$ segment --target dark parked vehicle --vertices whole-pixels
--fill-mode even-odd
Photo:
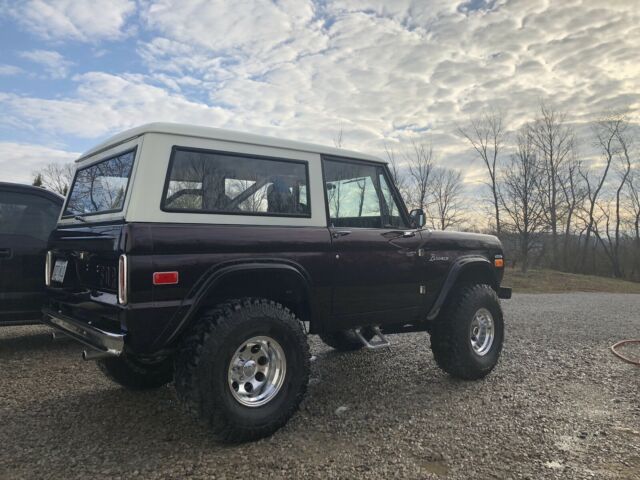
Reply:
[[[0,273],[0,325],[18,325],[41,322],[41,310],[45,300],[44,264],[48,237],[56,225],[64,199],[60,196],[41,188],[25,185],[0,182]]]
[[[46,265],[49,298],[45,321],[85,344],[84,359],[95,359],[111,379],[131,389],[159,387],[174,380],[178,396],[187,410],[202,419],[220,440],[239,441],[267,436],[286,423],[298,407],[308,384],[310,354],[305,334],[318,334],[326,344],[340,351],[389,346],[386,335],[420,331],[429,332],[435,361],[449,374],[464,379],[480,379],[494,369],[502,348],[504,319],[498,298],[510,298],[510,289],[502,287],[503,253],[499,240],[494,236],[425,230],[423,211],[407,212],[384,162],[376,158],[343,150],[215,129],[166,124],[150,124],[119,135],[81,157],[58,227],[52,235]]]

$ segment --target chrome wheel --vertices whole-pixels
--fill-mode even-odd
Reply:
[[[237,349],[230,362],[228,372],[228,383],[233,397],[240,403],[248,407],[258,407],[267,403],[275,397],[282,387],[286,372],[286,358],[283,350],[278,342],[268,336],[257,336],[246,341]]]
[[[492,314],[486,308],[480,308],[475,314],[470,326],[470,342],[475,353],[480,356],[486,355],[490,350],[494,340],[494,322]]]

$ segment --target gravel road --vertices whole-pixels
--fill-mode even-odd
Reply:
[[[312,337],[312,376],[306,401],[289,424],[269,439],[238,446],[220,446],[207,437],[207,432],[181,413],[171,386],[145,393],[127,391],[105,379],[93,363],[81,361],[79,347],[70,340],[52,341],[45,326],[0,328],[0,479],[27,478],[115,478],[174,479],[197,478],[554,478],[640,479],[640,370],[613,357],[607,348],[618,339],[640,337],[640,295],[577,294],[516,296],[503,304],[507,321],[507,338],[500,365],[486,380],[471,383],[452,380],[435,367],[426,333],[394,336],[391,350],[336,353]]]

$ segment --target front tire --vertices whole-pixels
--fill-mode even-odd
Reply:
[[[269,436],[284,425],[296,411],[306,391],[310,369],[308,344],[301,323],[294,314],[280,304],[268,300],[248,298],[223,304],[206,312],[199,318],[191,331],[183,340],[176,358],[175,383],[178,397],[186,409],[204,422],[219,441],[236,443]]]
[[[488,284],[465,285],[449,300],[445,308],[435,321],[431,335],[431,346],[436,362],[440,368],[454,377],[467,380],[481,379],[490,373],[497,363],[501,353],[504,335],[503,313],[496,293]]]
[[[101,371],[111,380],[131,390],[146,390],[159,388],[171,382],[173,378],[173,359],[169,357],[157,362],[149,362],[125,355],[115,357],[110,357],[97,360],[97,364]]]

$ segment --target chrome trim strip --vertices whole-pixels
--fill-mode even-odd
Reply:
[[[45,266],[45,284],[47,287],[51,286],[52,265],[53,259],[53,251],[49,250],[48,250],[46,255]]]
[[[126,254],[122,254],[119,258],[118,267],[118,302],[122,305],[126,305],[128,300],[128,258]]]

